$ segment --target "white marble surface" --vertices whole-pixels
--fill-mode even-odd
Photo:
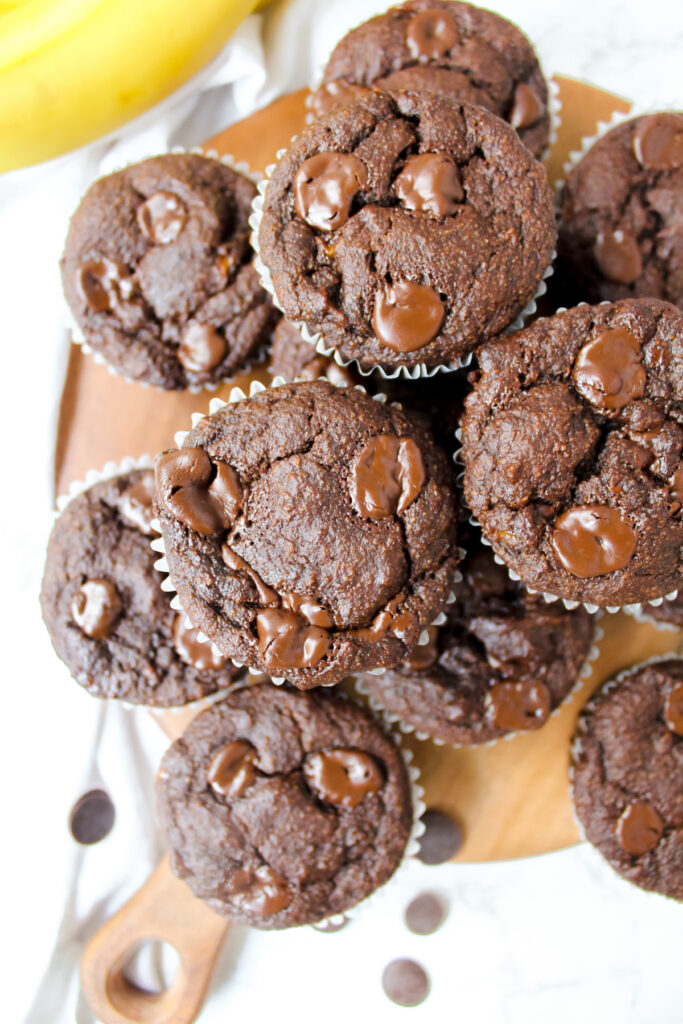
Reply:
[[[0,288],[3,347],[3,587],[0,592],[3,645],[4,726],[1,750],[3,787],[2,902],[6,936],[11,937],[3,988],[3,1019],[33,1024],[90,1023],[91,1017],[78,995],[77,964],[86,937],[140,884],[159,854],[159,838],[153,825],[152,780],[165,741],[149,717],[99,705],[80,691],[54,656],[40,620],[37,598],[52,497],[50,488],[54,422],[66,352],[57,264],[69,212],[97,171],[175,144],[191,145],[278,93],[302,85],[342,31],[388,4],[378,0],[288,0],[263,19],[251,18],[211,71],[163,109],[108,142],[42,167],[0,178]],[[321,935],[306,928],[283,935],[233,931],[200,1022],[222,1024],[227,1020],[343,1021],[466,1020],[472,1024],[612,1024],[678,1024],[683,1016],[683,973],[680,962],[683,908],[633,889],[612,875],[592,849],[582,847],[520,863],[432,868],[412,864],[376,911],[364,913],[339,934]],[[585,78],[645,105],[683,105],[683,15],[680,3],[577,0],[562,5],[534,0],[508,0],[491,6],[517,21],[536,44],[546,69]],[[117,824],[107,841],[86,851],[73,849],[66,827],[67,810],[82,791],[96,784],[109,788],[117,808]],[[428,968],[433,988],[425,1004],[412,1010],[394,1008],[382,994],[379,981],[384,963],[397,956],[412,956]],[[447,923],[432,937],[411,936],[400,922],[405,902],[424,887],[443,893],[451,904]]]

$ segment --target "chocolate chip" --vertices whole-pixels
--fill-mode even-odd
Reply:
[[[426,935],[434,933],[444,921],[448,910],[441,899],[434,894],[426,892],[420,894],[411,901],[405,911],[404,918],[407,928],[415,934]]]
[[[94,639],[103,639],[108,635],[122,611],[122,604],[116,587],[106,579],[87,580],[74,594],[71,604],[71,614],[76,624],[84,634]]]
[[[123,517],[145,535],[150,535],[154,533],[152,525],[153,516],[154,484],[154,476],[152,472],[147,472],[122,492],[119,508]]]
[[[509,731],[513,731],[537,728],[544,724],[550,714],[551,698],[549,690],[542,682],[534,680],[525,680],[517,682],[495,683],[487,693],[485,699],[486,711],[496,727]]]
[[[349,488],[352,501],[361,515],[371,519],[381,519],[406,510],[418,496],[425,482],[425,471],[420,449],[412,439],[399,437],[392,434],[384,434],[372,438],[363,445],[352,464],[349,479]]]
[[[267,915],[276,914],[288,906],[294,897],[294,892],[285,879],[267,865],[262,865],[248,875],[243,888],[233,895],[232,899],[237,909]]]
[[[436,61],[443,57],[460,41],[457,27],[453,19],[445,11],[438,9],[427,9],[419,12],[410,19],[406,31],[406,44],[412,57],[421,62]]]
[[[644,168],[652,170],[672,170],[683,165],[683,116],[671,113],[660,113],[643,118],[633,134],[633,150],[637,160]]]
[[[617,839],[624,850],[629,853],[638,856],[643,854],[655,848],[664,831],[664,827],[661,817],[653,807],[643,800],[635,800],[628,805],[618,820],[616,828]]]
[[[205,372],[214,368],[224,359],[227,348],[226,340],[214,326],[196,321],[190,321],[184,330],[176,357],[187,371],[197,373]]]
[[[642,255],[636,238],[628,232],[621,229],[615,230],[605,230],[598,233],[594,247],[594,257],[600,271],[608,280],[625,284],[633,283],[641,276],[643,269]]]
[[[69,816],[69,829],[75,841],[82,845],[92,845],[104,839],[112,830],[115,818],[115,811],[114,806],[108,794],[103,789],[93,789],[81,796],[71,809]]]
[[[181,200],[173,193],[166,191],[160,191],[153,194],[137,208],[137,220],[141,231],[152,243],[165,245],[175,240],[181,232],[187,219],[187,211]]]
[[[216,651],[211,643],[207,641],[198,641],[199,630],[187,624],[186,616],[182,613],[177,614],[173,627],[173,645],[179,657],[186,664],[200,671],[216,671],[225,667],[228,658]]]
[[[665,722],[670,730],[680,736],[683,736],[683,684],[679,684],[671,690],[671,692],[665,697],[664,712]]]
[[[451,860],[461,847],[463,839],[461,828],[455,820],[443,812],[433,809],[428,809],[423,815],[421,820],[425,826],[425,833],[419,838],[420,847],[417,857],[422,862],[429,865],[437,865]]]
[[[236,473],[230,466],[221,462],[213,462],[202,448],[185,448],[158,456],[155,465],[157,488],[160,501],[172,516],[201,535],[212,535],[224,532],[232,523],[242,508],[242,489]]]
[[[312,791],[322,799],[335,805],[351,808],[356,807],[366,795],[378,792],[383,787],[383,775],[380,766],[372,756],[361,751],[349,749],[334,749],[327,751],[308,753],[304,759],[303,772],[307,782]]]
[[[427,974],[420,964],[410,959],[396,959],[388,964],[385,968],[382,975],[382,984],[385,994],[394,1002],[402,1006],[415,1006],[423,1002],[429,992],[429,980]]]
[[[311,626],[298,614],[284,610],[273,609],[257,613],[258,644],[261,655],[269,669],[276,672],[280,669],[313,667],[326,655],[330,645],[330,635],[326,629]]]
[[[433,626],[428,627],[429,643],[422,645],[416,645],[409,653],[404,660],[404,664],[409,668],[419,671],[425,670],[430,667],[436,662],[439,655],[438,640],[438,628]]]
[[[337,79],[321,86],[316,92],[312,93],[309,102],[309,107],[316,118],[321,117],[334,107],[342,103],[347,103],[371,92],[368,88],[349,82],[344,79]]]
[[[221,550],[222,559],[226,566],[234,572],[244,573],[252,582],[256,590],[260,604],[266,606],[279,606],[279,596],[276,591],[269,587],[241,556],[231,549],[228,545],[224,544]]]
[[[84,304],[94,313],[110,312],[117,308],[121,302],[130,298],[133,288],[133,280],[130,276],[125,264],[105,258],[90,260],[78,265],[76,272],[76,288]]]
[[[563,513],[556,521],[552,539],[553,547],[562,565],[567,571],[580,578],[591,578],[620,570],[628,565],[634,553],[636,544],[636,534],[619,510],[608,506],[576,506]]]
[[[300,217],[313,227],[325,232],[337,229],[347,221],[353,199],[367,181],[367,169],[361,160],[351,154],[331,152],[321,152],[304,161],[294,177],[295,207]]]
[[[257,755],[255,748],[247,741],[238,739],[230,742],[220,748],[211,761],[207,778],[208,783],[215,793],[232,798],[239,797],[249,788],[256,778],[256,771],[254,765]]]
[[[375,333],[379,341],[396,351],[403,352],[411,352],[423,347],[433,340],[439,332],[445,313],[443,305],[437,292],[429,286],[407,281],[397,281],[376,294],[372,322]]]
[[[643,396],[645,389],[646,373],[642,363],[641,343],[632,333],[622,328],[612,328],[601,331],[579,350],[572,373],[574,383],[581,395],[603,412],[618,412],[633,401]]]
[[[425,153],[410,157],[394,183],[394,189],[402,204],[407,209],[427,212],[436,217],[452,216],[462,201],[464,194],[458,167],[443,154]]]
[[[508,119],[511,126],[517,130],[526,128],[538,122],[544,112],[544,105],[534,91],[524,83],[519,83],[515,90],[512,107]]]

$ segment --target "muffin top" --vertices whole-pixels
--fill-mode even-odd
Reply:
[[[548,90],[532,46],[526,37],[514,24],[491,12],[472,5],[451,0],[411,0],[367,21],[346,35],[334,49],[326,66],[321,86],[308,101],[315,115],[320,116],[334,105],[358,94],[363,87],[394,91],[414,90],[435,92],[447,99],[482,106],[512,124],[527,147],[539,158],[548,145],[550,121],[547,107]]]
[[[70,501],[56,522],[49,541],[41,595],[42,613],[56,651],[79,683],[93,695],[158,706],[179,705],[200,698],[230,684],[241,673],[207,643],[199,643],[195,630],[187,627],[184,614],[172,611],[169,595],[161,589],[161,577],[154,567],[155,556],[149,545],[154,532],[151,525],[154,478],[153,470],[143,469],[121,474],[97,483]]]
[[[280,928],[314,922],[354,906],[389,878],[402,859],[413,819],[410,790],[402,755],[373,719],[362,709],[328,693],[302,693],[266,683],[238,691],[198,716],[164,756],[159,773],[158,792],[161,817],[171,851],[171,869],[216,910],[256,928]]]
[[[215,382],[233,374],[268,336],[275,316],[270,299],[260,286],[249,242],[248,216],[257,189],[249,179],[217,160],[194,154],[170,154],[150,159],[95,181],[72,217],[61,265],[64,291],[71,310],[89,345],[125,376],[169,390]]]
[[[556,222],[546,174],[508,125],[482,108],[447,101],[428,93],[372,93],[344,107],[337,107],[303,131],[280,160],[267,187],[258,237],[261,258],[271,277],[277,298],[289,319],[303,321],[347,360],[357,359],[363,367],[436,366],[465,357],[477,343],[504,330],[521,312],[535,293],[552,257]]]
[[[575,280],[583,296],[596,300],[610,300],[638,296],[662,298],[680,306],[683,300],[683,113],[663,112],[632,119],[615,127],[595,143],[569,174],[562,193],[559,253],[564,270]]]
[[[568,599],[610,607],[656,599],[677,590],[681,579],[683,468],[680,461],[683,442],[683,314],[674,306],[657,300],[643,299],[575,308],[537,321],[525,330],[486,345],[479,352],[479,371],[462,420],[465,498],[495,550],[528,586]]]
[[[521,585],[512,581],[504,567],[496,563],[490,548],[484,547],[473,531],[461,568],[464,579],[455,586],[456,600],[449,608],[444,626],[430,628],[429,644],[416,647],[400,666],[379,676],[363,675],[363,689],[419,732],[447,743],[459,745],[485,743],[520,730],[538,729],[576,684],[579,671],[589,651],[593,630],[591,618],[583,608],[571,611],[528,594]]]
[[[336,682],[353,669],[398,663],[445,604],[456,570],[456,504],[450,465],[424,429],[397,410],[370,399],[364,392],[319,381],[281,385],[224,408],[199,422],[178,450],[168,452],[157,459],[157,505],[171,579],[191,620],[229,657],[305,688]]]
[[[683,678],[683,663],[676,658],[640,666],[605,686],[581,713],[572,751],[573,797],[575,811],[588,839],[620,875],[639,886],[683,901]]]

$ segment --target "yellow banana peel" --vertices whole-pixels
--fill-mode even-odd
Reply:
[[[0,172],[47,160],[111,132],[169,95],[215,56],[241,21],[256,7],[257,0],[131,0],[0,0]]]

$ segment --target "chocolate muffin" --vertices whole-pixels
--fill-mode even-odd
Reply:
[[[56,652],[77,681],[93,695],[158,706],[181,705],[229,686],[241,673],[224,657],[215,652],[210,644],[198,642],[196,631],[187,626],[184,614],[172,611],[169,595],[161,589],[161,577],[154,567],[155,556],[150,547],[154,478],[152,469],[141,469],[111,477],[94,485],[71,500],[54,525],[49,542],[40,599],[43,615]]]
[[[641,296],[661,298],[683,307],[683,113],[664,112],[635,118],[615,127],[595,143],[569,174],[561,195],[561,222],[559,238],[559,256],[567,295],[599,301]]]
[[[569,612],[559,604],[547,604],[542,598],[531,596],[495,562],[490,548],[484,547],[475,533],[471,534],[462,566],[463,580],[455,587],[456,601],[449,607],[445,625],[430,628],[429,644],[416,647],[400,666],[379,676],[363,675],[361,688],[417,732],[449,744],[477,744],[495,740],[511,732],[540,728],[573,688],[592,642],[593,623],[584,608]]]
[[[306,694],[266,683],[237,691],[198,716],[166,753],[161,764],[158,786],[160,814],[170,848],[172,870],[215,910],[243,923],[265,929],[312,923],[347,910],[374,891],[392,875],[404,855],[413,819],[409,781],[401,754],[371,716],[358,707],[328,693]]]
[[[89,346],[124,376],[166,389],[180,389],[220,381],[237,371],[269,335],[276,317],[269,297],[261,287],[253,265],[247,218],[257,189],[249,179],[217,160],[194,154],[172,154],[156,157],[102,178],[90,187],[72,218],[61,265],[65,296]]]
[[[186,436],[182,448],[157,457],[157,507],[171,579],[191,620],[229,657],[305,688],[336,683],[352,670],[397,664],[447,602],[459,559],[455,545],[457,507],[449,462],[421,425],[412,423],[399,410],[379,404],[361,391],[319,381],[281,385],[224,408],[203,420]]]
[[[280,377],[288,383],[298,380],[315,380],[324,377],[337,386],[352,386],[358,382],[359,376],[349,368],[338,365],[333,359],[318,353],[314,347],[303,338],[298,328],[283,318],[278,324],[273,334],[269,368],[273,377]]]
[[[642,665],[606,684],[580,715],[572,751],[573,798],[575,811],[586,837],[621,876],[641,887],[683,901],[683,687],[683,663],[677,658]]]
[[[482,108],[452,103],[429,93],[373,93],[346,107],[338,107],[309,126],[293,142],[276,167],[266,189],[258,236],[261,256],[286,317],[303,322],[346,360],[357,359],[364,368],[434,367],[463,359],[478,343],[504,330],[522,311],[534,295],[551,260],[555,238],[555,219],[546,174],[508,125]]]
[[[483,107],[510,123],[526,146],[539,158],[546,149],[549,139],[548,90],[531,43],[514,24],[488,10],[452,0],[412,0],[396,6],[364,23],[345,36],[332,52],[324,73],[321,87],[310,97],[309,105],[315,116],[321,116],[338,103],[345,102],[370,88],[394,91],[412,90],[434,92],[452,102],[464,102]]]
[[[608,607],[657,599],[677,590],[681,582],[683,474],[683,313],[669,303],[642,298],[595,306],[583,305],[541,320],[509,337],[494,341],[479,350],[479,367],[463,420],[464,487],[466,500],[496,552],[527,586],[570,600]]]

